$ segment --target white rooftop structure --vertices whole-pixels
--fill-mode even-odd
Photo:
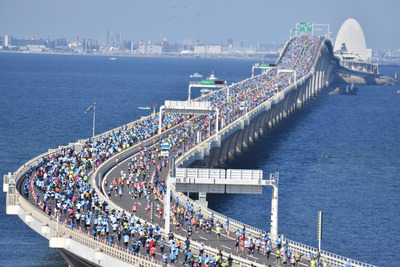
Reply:
[[[356,56],[356,58],[362,60],[366,60],[372,56],[372,50],[366,48],[366,44],[364,34],[362,29],[359,23],[353,18],[348,18],[342,25],[339,31],[335,42],[334,49],[335,53],[340,54],[344,44],[347,51],[346,54],[350,54]]]

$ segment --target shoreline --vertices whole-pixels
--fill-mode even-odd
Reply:
[[[46,52],[38,52],[16,51],[6,51],[0,50],[0,53],[13,54],[24,54],[47,55],[55,55],[78,56],[90,56],[107,57],[111,58],[112,57],[121,57],[144,58],[171,58],[194,59],[225,59],[248,60],[272,61],[276,62],[275,61],[279,58],[277,57],[264,57],[260,55],[234,56],[228,56],[220,55],[216,56],[214,55],[210,56],[200,55],[175,55],[171,54],[155,55],[151,55],[119,54],[112,54],[90,53],[91,54],[83,53],[68,53]]]

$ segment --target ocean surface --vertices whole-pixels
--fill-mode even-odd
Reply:
[[[263,169],[265,177],[271,172],[280,172],[279,197],[279,232],[289,239],[317,247],[317,214],[319,210],[324,212],[322,249],[379,266],[395,266],[398,262],[398,245],[400,241],[399,211],[400,197],[400,95],[398,86],[359,86],[358,96],[329,96],[330,88],[326,89],[306,106],[279,124],[228,167],[235,168]],[[15,171],[26,161],[50,149],[92,136],[92,113],[85,115],[86,109],[96,101],[96,134],[118,127],[148,114],[153,110],[141,110],[137,108],[157,104],[157,108],[167,100],[187,100],[189,75],[198,72],[207,76],[213,71],[216,76],[231,83],[240,81],[251,76],[251,68],[255,61],[222,59],[137,58],[120,57],[111,62],[108,57],[18,54],[0,53],[0,175]],[[29,228],[16,216],[6,216],[5,211],[5,193],[0,193],[0,266],[68,266],[57,251],[48,247],[48,241]],[[214,195],[209,197],[210,206],[220,212],[262,229],[269,229],[271,189],[266,187],[261,195]],[[381,72],[393,77],[395,72],[400,73],[400,66],[381,66]],[[192,98],[201,95],[198,89],[192,89]]]

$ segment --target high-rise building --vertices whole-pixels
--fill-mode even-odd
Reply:
[[[224,39],[221,43],[222,46],[225,47],[233,46],[233,40],[231,39]]]
[[[107,46],[109,44],[110,40],[110,32],[108,30],[104,30],[103,33],[102,40],[102,44],[103,46]]]
[[[5,35],[4,40],[4,46],[8,47],[9,45],[9,36],[7,35]]]
[[[243,41],[241,40],[237,40],[233,41],[233,47],[243,47]]]

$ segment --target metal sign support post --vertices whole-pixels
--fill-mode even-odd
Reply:
[[[217,135],[219,131],[218,127],[219,129],[219,108],[217,107],[215,107],[216,113],[216,133]]]
[[[188,94],[188,100],[190,103],[191,99],[191,85],[189,85]]]
[[[320,211],[318,213],[318,231],[317,236],[319,244],[318,247],[319,251],[321,251],[322,232],[323,213],[324,212]]]
[[[94,142],[95,130],[95,108],[96,102],[94,102],[93,111],[93,140]]]
[[[274,183],[271,183],[271,186],[273,186],[272,194],[271,207],[271,228],[270,233],[271,231],[272,238],[276,239],[278,236],[278,202],[279,192],[278,188],[279,180],[279,173],[274,173],[276,174],[270,174],[270,180],[274,180]]]
[[[170,230],[170,226],[171,210],[170,205],[171,207],[171,192],[172,178],[169,176],[167,179],[167,184],[166,201],[166,205],[164,206],[165,224],[164,226],[166,234],[169,234]]]
[[[161,107],[160,105],[159,118],[159,129],[158,134],[161,134],[162,122],[162,111],[165,107],[163,104]]]

